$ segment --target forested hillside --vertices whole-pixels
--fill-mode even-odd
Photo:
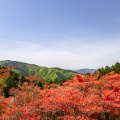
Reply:
[[[0,61],[0,66],[9,66],[13,67],[14,65],[14,68],[12,70],[25,76],[39,75],[40,76],[47,81],[51,83],[58,83],[62,81],[66,81],[65,80],[73,78],[76,72],[68,70],[66,70],[58,68],[50,68],[39,66],[32,64],[25,63],[21,62],[6,60],[4,61]]]

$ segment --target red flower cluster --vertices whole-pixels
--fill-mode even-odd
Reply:
[[[3,120],[7,119],[8,120],[12,119],[21,120],[116,120],[120,119],[120,75],[113,73],[104,76],[100,78],[99,77],[99,73],[94,74],[84,75],[77,74],[73,80],[69,80],[62,84],[62,86],[58,85],[57,85],[53,87],[46,86],[44,90],[41,90],[40,87],[36,86],[35,85],[31,83],[32,84],[23,83],[19,90],[15,89],[10,90],[13,94],[13,92],[15,93],[13,97],[5,98],[1,96],[0,101],[0,119]],[[32,78],[31,76],[30,79]]]

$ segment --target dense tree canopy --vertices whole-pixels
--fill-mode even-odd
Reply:
[[[120,74],[120,63],[118,62],[115,63],[117,64],[110,66],[112,67],[106,66],[104,69],[103,67],[98,69],[98,71],[99,71],[101,75],[105,75],[112,71],[114,71],[116,73]]]

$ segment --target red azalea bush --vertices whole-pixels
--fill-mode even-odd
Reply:
[[[40,87],[33,85],[35,84],[29,83],[23,83],[19,90],[17,89],[11,89],[10,91],[13,96],[9,97],[10,98],[5,98],[1,96],[0,103],[0,119],[3,120],[14,120],[12,119],[19,120],[67,120],[119,120],[120,118],[120,75],[113,73],[111,73],[100,78],[99,77],[99,73],[95,73],[97,74],[90,74],[86,76],[78,74],[77,74],[73,80],[69,80],[62,84],[62,86],[59,85],[55,87],[48,87],[46,86],[44,90],[41,90]]]

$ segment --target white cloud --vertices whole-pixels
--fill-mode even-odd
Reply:
[[[111,40],[108,42],[101,42],[87,43],[89,44],[78,42],[70,42],[64,41],[66,42],[51,43],[51,46],[49,43],[49,46],[41,43],[32,43],[16,41],[4,41],[6,42],[1,41],[0,48],[1,60],[5,60],[7,59],[21,61],[30,63],[35,64],[37,64],[41,66],[54,67],[59,67],[69,69],[89,68],[96,68],[101,67],[107,65],[111,65],[120,60],[120,54],[119,56],[120,50],[120,46],[119,48],[120,43],[117,39],[116,41]]]

